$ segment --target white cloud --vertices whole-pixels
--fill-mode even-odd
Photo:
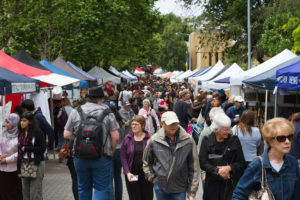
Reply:
[[[192,17],[201,15],[202,11],[201,7],[199,6],[193,5],[188,8],[185,7],[183,2],[182,1],[174,0],[160,0],[155,3],[155,8],[159,10],[162,14],[167,14],[173,12],[175,15],[183,17]]]

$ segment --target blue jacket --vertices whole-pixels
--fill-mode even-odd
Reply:
[[[242,114],[246,109],[246,108],[242,106],[237,110],[235,107],[236,106],[232,106],[228,108],[226,112],[226,114],[231,120],[231,125],[232,127],[236,125],[237,124],[239,123],[237,122],[232,121],[234,120],[236,114],[237,115],[238,114],[240,118]]]
[[[300,174],[298,165],[297,160],[293,157],[287,154],[284,157],[284,162],[279,172],[275,171],[272,167],[269,160],[268,153],[269,148],[264,151],[262,155],[264,164],[264,168],[266,169],[268,185],[274,196],[276,200],[300,200]],[[260,189],[261,183],[261,163],[258,157],[252,162],[251,162],[241,178],[238,183],[233,193],[233,200],[243,200],[248,199],[248,197],[252,191]]]

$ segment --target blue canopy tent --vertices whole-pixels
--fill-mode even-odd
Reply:
[[[40,81],[27,77],[18,74],[8,70],[1,67],[0,68],[0,95],[13,94],[21,94],[26,93],[39,92],[40,86]]]
[[[54,73],[70,77],[75,78],[80,80],[79,88],[82,89],[88,88],[88,81],[84,80],[82,80],[82,79],[75,76],[69,73],[64,71],[52,64],[48,61],[44,59],[39,63],[49,70]]]
[[[216,83],[230,83],[230,77],[228,77],[214,81]]]
[[[242,82],[253,86],[256,87],[269,90],[273,90],[275,88],[276,82],[276,71],[280,70],[280,69],[284,68],[293,64],[300,63],[300,56],[293,58],[269,70],[254,77],[245,80]]]
[[[193,74],[185,79],[189,79],[191,77],[196,77],[202,75],[210,70],[212,67],[207,68],[209,67],[203,67],[203,68],[199,70],[199,71],[194,74]]]
[[[84,71],[75,65],[70,61],[67,61],[68,66],[69,65],[75,70],[85,76],[91,79],[96,80],[97,80],[98,85],[99,84],[103,84],[103,78],[94,76]]]
[[[300,60],[297,61],[285,67],[278,70],[277,69],[276,76],[276,86],[280,88],[285,88],[291,90],[300,90]],[[300,56],[296,57],[299,58]]]

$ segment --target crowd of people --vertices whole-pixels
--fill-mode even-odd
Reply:
[[[203,186],[203,200],[246,200],[255,191],[260,190],[263,182],[262,175],[266,174],[267,186],[276,200],[293,200],[300,199],[300,177],[298,160],[300,160],[300,113],[293,114],[290,120],[283,118],[274,118],[269,120],[260,128],[257,123],[257,113],[246,108],[244,99],[240,96],[227,96],[223,90],[215,91],[195,91],[187,84],[173,84],[161,79],[144,79],[117,89],[97,87],[90,88],[87,96],[71,103],[66,96],[54,101],[54,129],[49,124],[39,108],[35,108],[33,101],[28,99],[19,106],[17,114],[10,114],[5,119],[5,128],[0,137],[0,187],[4,189],[0,194],[0,200],[18,199],[35,200],[42,198],[42,184],[45,170],[46,151],[52,149],[55,142],[58,151],[64,150],[65,143],[70,147],[66,158],[60,157],[58,161],[67,164],[72,178],[72,191],[75,199],[83,200],[98,199],[121,200],[123,195],[122,171],[130,200],[151,200],[155,196],[159,200],[195,199],[199,187]],[[28,168],[33,169],[34,174],[25,173]]]

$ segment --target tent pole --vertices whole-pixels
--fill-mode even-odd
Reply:
[[[49,88],[50,94],[50,110],[51,124],[54,129],[54,121],[53,106],[52,92],[52,88]],[[55,160],[55,142],[53,142],[53,157]]]
[[[268,100],[268,90],[266,90],[265,97],[265,110],[264,123],[266,123],[267,119],[267,114]]]
[[[278,101],[278,93],[276,89],[275,96],[274,109],[274,118],[277,117]]]

